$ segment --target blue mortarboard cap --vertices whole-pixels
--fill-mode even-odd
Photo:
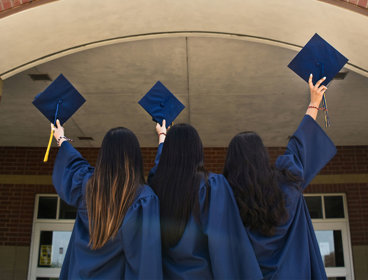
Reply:
[[[166,127],[170,126],[175,119],[185,107],[160,81],[158,81],[147,93],[138,103],[152,116],[153,121],[162,124],[163,119],[167,120],[166,121]]]
[[[319,80],[324,77],[327,79],[321,84],[325,85],[329,84],[329,83],[347,62],[349,60],[345,57],[328,43],[317,34],[315,34],[303,48],[290,63],[288,67],[301,77],[304,81],[308,82],[310,74],[313,73],[313,85]]]
[[[51,123],[55,124],[57,118],[59,120],[61,125],[63,125],[80,107],[85,101],[85,100],[69,81],[61,74],[45,89],[45,90],[37,95],[32,103],[38,108],[41,112]]]

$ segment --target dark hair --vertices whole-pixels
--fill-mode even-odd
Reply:
[[[288,215],[285,205],[285,198],[282,191],[279,186],[279,181],[289,181],[296,185],[300,180],[286,170],[278,170],[274,166],[270,165],[268,153],[260,137],[255,132],[247,131],[238,134],[232,139],[229,145],[223,173],[233,190],[239,209],[242,220],[245,226],[262,234],[269,236],[273,235],[276,227],[287,221]]]
[[[143,166],[140,147],[138,140],[132,131],[126,128],[118,127],[108,131],[103,140],[98,156],[94,173],[87,184],[86,191],[86,200],[89,222],[90,243],[91,249],[97,249],[102,247],[109,240],[115,237],[129,208],[133,202],[140,184],[144,184]]]
[[[201,180],[207,176],[203,166],[203,145],[197,132],[190,124],[176,124],[168,131],[163,148],[162,154],[155,174],[151,182],[151,186],[156,193],[160,201],[161,231],[163,248],[173,247],[179,241],[184,231],[189,218],[193,211],[196,212],[195,208],[199,209],[198,193]]]

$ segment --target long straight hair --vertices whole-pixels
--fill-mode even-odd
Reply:
[[[279,186],[279,181],[286,181],[296,185],[301,180],[286,170],[279,170],[270,164],[268,153],[260,137],[255,132],[249,131],[237,134],[231,141],[229,145],[223,173],[233,190],[239,209],[243,224],[253,230],[255,230],[264,235],[273,236],[276,227],[287,221],[288,215],[285,204],[285,199],[282,191]]]
[[[203,148],[201,140],[196,130],[190,124],[176,124],[168,132],[165,141],[162,153],[157,169],[156,173],[152,179],[151,186],[156,193],[160,201],[161,231],[163,248],[168,248],[174,246],[180,239],[191,214],[199,208],[198,193],[201,180],[206,178],[207,174],[203,166]]]
[[[99,152],[94,173],[88,182],[86,188],[86,202],[89,221],[90,245],[92,249],[98,249],[102,247],[111,239],[115,237],[129,208],[132,204],[136,195],[139,185],[144,184],[143,165],[139,143],[135,135],[128,128],[118,127],[108,131],[103,140],[101,148]]]

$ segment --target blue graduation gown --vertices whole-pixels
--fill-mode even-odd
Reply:
[[[285,154],[277,158],[276,165],[278,169],[287,169],[303,179],[301,190],[287,184],[279,184],[285,195],[286,201],[286,205],[289,217],[286,223],[276,229],[275,235],[271,237],[267,237],[253,231],[247,230],[265,279],[327,279],[319,248],[307,206],[303,196],[302,192],[310,182],[335,154],[336,150],[335,146],[319,125],[310,116],[305,115],[299,127],[289,141]]]
[[[60,275],[60,279],[158,279],[162,279],[162,267],[161,244],[159,213],[159,202],[157,197],[149,186],[145,185],[140,188],[137,196],[127,213],[116,237],[105,244],[101,249],[91,250],[89,246],[89,225],[85,199],[86,183],[93,173],[94,169],[69,142],[64,141],[61,146],[55,161],[53,175],[53,183],[58,194],[65,202],[77,208],[77,216]]]
[[[262,279],[262,274],[246,231],[243,226],[237,206],[231,189],[224,176],[216,174],[210,173],[207,184],[203,181],[200,186],[199,192],[200,212],[200,223],[191,215],[181,238],[176,245],[163,252],[163,264],[164,278],[173,279]],[[157,168],[163,146],[164,145],[160,143],[155,161],[155,167],[150,171],[148,183],[150,182]],[[205,201],[207,189],[209,187],[209,203],[208,210],[205,209]]]

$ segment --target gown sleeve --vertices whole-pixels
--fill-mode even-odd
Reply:
[[[263,277],[252,246],[247,233],[242,222],[237,205],[232,192],[231,188],[223,175],[215,175],[214,177],[210,177],[209,182],[210,188],[208,213],[205,231],[208,237],[208,243],[209,255],[214,278],[217,279],[262,279]]]
[[[159,212],[159,202],[157,196],[153,194],[152,195],[141,198],[134,204],[126,224],[123,227],[122,235],[124,247],[124,253],[126,257],[125,279],[162,279],[162,266],[161,243]]]
[[[160,143],[158,147],[157,152],[154,163],[155,164],[153,168],[150,171],[147,180],[148,184],[150,185],[151,182],[157,170],[157,169],[161,155],[164,143]]]
[[[318,173],[333,157],[336,153],[336,148],[331,140],[315,120],[308,115],[305,115],[300,125],[289,141],[285,154],[277,158],[276,167],[280,169],[287,169],[295,175],[302,179],[302,188],[303,190]]]
[[[55,160],[52,178],[53,184],[59,196],[63,200],[68,204],[74,207],[79,207],[82,200],[83,194],[82,188],[86,183],[89,178],[93,173],[94,169],[89,164],[75,148],[68,142],[64,141],[61,146]]]

